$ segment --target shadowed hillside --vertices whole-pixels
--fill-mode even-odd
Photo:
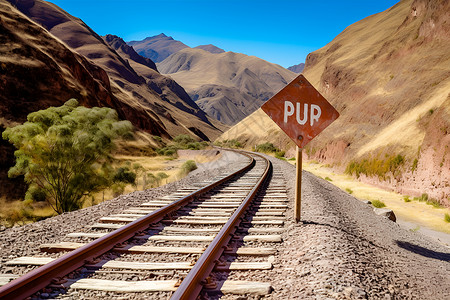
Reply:
[[[29,113],[52,106],[59,106],[71,98],[77,98],[83,106],[104,106],[117,107],[118,101],[111,91],[109,78],[105,71],[80,55],[75,53],[51,35],[45,29],[31,21],[8,3],[0,2],[0,84],[0,135],[6,127],[24,122]],[[0,138],[0,195],[15,198],[21,197],[25,191],[22,179],[7,180],[7,171],[13,164],[13,158],[14,146]],[[154,129],[164,131],[156,123]],[[124,117],[123,111],[121,117]]]
[[[51,3],[40,1],[11,1],[16,7],[3,0],[0,4],[0,54],[0,132],[6,127],[23,122],[30,112],[49,107],[61,105],[70,98],[76,98],[83,106],[105,106],[113,108],[118,112],[120,118],[130,120],[136,127],[153,135],[168,137],[184,133],[206,140],[217,137],[223,125],[213,119],[209,120],[206,115],[177,83],[157,72],[155,64],[150,60],[140,56],[118,38],[114,38],[110,40],[116,51],[80,20],[70,15]],[[3,141],[0,146],[2,150],[0,159],[1,171],[1,194],[17,198],[16,191],[21,194],[20,188],[15,188],[13,184],[5,184],[7,170],[12,164],[14,148]]]
[[[346,169],[366,180],[371,181],[406,194],[417,196],[425,193],[450,206],[450,51],[450,1],[404,0],[386,11],[369,17],[350,26],[326,46],[308,55],[304,75],[337,109],[341,115],[339,119],[312,141],[304,151],[309,157],[330,163],[342,171]],[[245,127],[231,129],[227,137],[236,137],[245,133]],[[277,137],[277,133],[263,135],[269,140]],[[270,118],[260,115],[265,120],[258,122],[271,123]]]
[[[146,130],[153,134],[170,136],[185,133],[208,139],[217,135],[220,131],[207,120],[206,116],[193,101],[187,98],[182,99],[170,87],[163,91],[160,82],[165,79],[155,74],[152,78],[147,78],[140,74],[116,51],[109,46],[106,42],[84,23],[79,19],[70,15],[55,5],[44,1],[18,0],[11,0],[23,13],[44,27],[78,53],[88,58],[106,71],[111,80],[111,89],[115,96],[123,105],[122,110],[126,111],[126,118],[139,128]],[[138,63],[147,69],[155,71],[150,65]],[[156,122],[163,130],[156,131],[157,126],[151,124]],[[151,87],[158,87],[159,84],[160,88],[155,90]],[[181,90],[177,92],[185,96]],[[132,54],[135,60],[136,54]]]
[[[256,57],[238,53],[229,52],[214,54],[198,49],[182,49],[158,64],[159,71],[171,77],[181,84],[202,109],[210,115],[227,124],[234,124],[254,111],[279,90],[294,78],[295,74],[278,65],[270,63]]]

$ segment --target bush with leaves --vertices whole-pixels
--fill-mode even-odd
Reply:
[[[194,160],[188,160],[182,164],[180,171],[180,175],[186,175],[192,171],[197,169],[197,166]]]
[[[166,179],[170,176],[167,173],[163,172],[159,172],[156,174],[156,178],[159,186],[160,184],[161,186],[161,183],[163,179]]]
[[[113,192],[114,197],[116,197],[120,195],[124,192],[126,185],[129,184],[136,185],[136,180],[137,174],[129,169],[129,167],[119,167],[113,175],[112,179],[111,188]]]
[[[273,153],[279,151],[272,143],[268,142],[265,143],[257,145],[255,150],[258,152],[269,153]]]
[[[156,152],[160,155],[170,156],[174,156],[179,149],[199,150],[203,149],[208,146],[208,142],[202,141],[203,142],[198,142],[194,140],[191,136],[183,134],[181,134],[173,138],[172,145],[167,145],[164,147],[156,150]]]
[[[130,135],[132,128],[130,121],[119,121],[115,110],[108,108],[89,108],[78,106],[78,100],[72,99],[59,107],[52,107],[29,114],[25,123],[5,130],[2,137],[8,140],[18,149],[15,153],[16,165],[11,168],[8,173],[10,177],[24,175],[25,180],[29,185],[26,195],[26,199],[32,199],[38,195],[40,199],[45,198],[57,213],[61,213],[76,210],[82,207],[85,196],[103,189],[109,186],[113,172],[110,154],[114,146],[114,140],[122,136]]]

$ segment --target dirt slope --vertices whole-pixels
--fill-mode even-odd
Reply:
[[[343,172],[351,160],[359,163],[365,159],[383,164],[391,157],[401,155],[404,159],[399,171],[394,174],[388,172],[383,180],[376,176],[366,179],[403,193],[415,196],[427,193],[430,197],[438,199],[446,205],[450,205],[450,54],[450,1],[404,0],[386,11],[369,17],[350,26],[326,46],[312,53],[307,57],[304,75],[340,112],[341,117],[308,145],[305,152],[309,157],[333,164]],[[271,120],[260,114],[253,118],[262,118],[261,123],[270,124]],[[239,136],[245,126],[230,129]],[[274,134],[263,134],[268,141]]]
[[[203,109],[210,115],[227,124],[234,124],[254,111],[292,79],[296,75],[278,65],[270,63],[256,57],[238,53],[229,52],[214,54],[198,49],[183,49],[172,55],[157,65],[162,74],[166,74],[180,83],[197,103]]]

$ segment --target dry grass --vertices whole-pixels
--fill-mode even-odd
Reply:
[[[4,226],[21,225],[52,216],[56,214],[50,206],[46,202],[33,203],[28,206],[24,205],[24,201],[19,200],[13,201],[7,201],[3,198],[0,198],[0,225]],[[179,180],[186,176],[187,172],[180,172],[182,165],[186,162],[185,158],[174,159],[162,156],[153,156],[155,157],[143,156],[117,155],[116,158],[118,160],[117,165],[122,165],[129,161],[132,165],[136,163],[144,167],[146,173],[151,173],[156,174],[160,172],[166,173],[168,177],[160,181],[158,185],[162,185]],[[112,190],[108,189],[103,192],[98,193],[84,202],[84,207],[88,207],[110,199],[114,198],[115,196]],[[125,194],[139,190],[143,190],[143,176],[138,177],[136,186],[129,185],[125,187],[123,194]],[[213,156],[197,155],[190,159],[195,161],[196,164],[206,163],[221,157],[219,156]]]

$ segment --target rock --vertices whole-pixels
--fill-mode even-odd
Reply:
[[[268,262],[272,264],[273,264],[275,260],[275,256],[271,255],[270,257],[269,255]]]
[[[360,200],[365,204],[367,204],[371,205],[373,203],[371,201],[367,200]]]
[[[394,213],[391,209],[383,208],[374,208],[374,212],[378,215],[386,217],[391,220],[391,221],[396,222],[396,217]]]

